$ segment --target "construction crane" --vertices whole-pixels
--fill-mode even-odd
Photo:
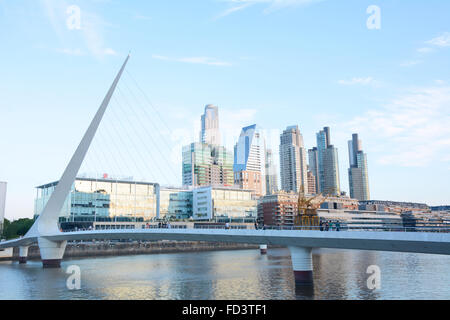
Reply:
[[[294,218],[294,226],[311,227],[318,227],[320,224],[320,219],[317,213],[317,209],[319,209],[322,203],[323,203],[327,200],[328,196],[324,196],[320,193],[311,197],[306,197],[303,186],[301,186],[300,191],[298,197],[298,210],[297,214]]]

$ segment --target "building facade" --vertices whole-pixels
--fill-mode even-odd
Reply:
[[[205,144],[216,145],[221,145],[221,139],[219,127],[219,114],[218,107],[210,104],[205,106],[205,110],[203,115],[201,117],[201,123],[200,142]]]
[[[369,183],[367,161],[367,155],[362,151],[362,147],[361,142],[358,138],[358,134],[352,134],[352,140],[348,141],[349,157],[349,168],[348,172],[349,178],[349,182],[350,196],[359,200],[363,201],[370,200]]]
[[[272,194],[277,192],[278,190],[278,177],[276,167],[273,160],[273,154],[271,149],[267,149],[266,152],[266,194]]]
[[[192,215],[192,208],[193,194],[191,190],[176,188],[171,188],[161,187],[159,195],[160,195],[160,209],[159,218],[164,219],[189,219]]]
[[[104,179],[78,178],[75,181],[71,191],[65,202],[60,214],[60,218],[64,221],[77,221],[82,222],[123,219],[128,220],[150,220],[158,217],[159,213],[159,185],[154,183]],[[35,201],[34,214],[39,215],[44,208],[51,195],[55,189],[58,181],[36,187],[37,192]]]
[[[265,140],[260,129],[255,125],[242,128],[242,130],[238,142],[234,148],[234,163],[233,167],[234,175],[234,184],[243,189],[252,191],[255,196],[263,196],[266,192],[266,162],[265,158],[266,154]]]
[[[318,151],[316,147],[313,148],[308,150],[309,166],[309,170],[313,176],[314,178],[314,188],[309,187],[310,191],[315,191],[311,194],[317,194],[320,192],[319,189],[319,168],[318,155]]]
[[[263,225],[272,226],[294,226],[294,218],[298,211],[298,194],[293,192],[288,192],[280,191],[280,192],[262,197],[258,201],[258,223]]]
[[[317,153],[319,177],[319,192],[326,195],[340,195],[340,186],[338,154],[338,150],[331,144],[330,133],[330,127],[324,127],[324,129],[317,133],[316,137],[317,141]]]
[[[223,146],[200,143],[191,143],[190,145],[183,147],[182,158],[182,182],[183,186],[190,186],[194,187],[212,185],[232,186],[234,182],[233,173],[233,158],[232,153],[227,151]]]
[[[307,175],[308,183],[308,187],[307,194],[309,194],[313,195],[317,193],[316,184],[316,176],[314,176],[313,172],[308,170]]]
[[[306,150],[304,147],[303,137],[300,132],[298,126],[290,126],[284,130],[280,137],[280,145],[279,149],[280,155],[280,167],[281,189],[288,192],[290,191],[299,192],[302,190],[306,193],[308,192],[308,186],[306,154]]]
[[[256,220],[257,214],[257,200],[254,199],[250,190],[245,190],[233,188],[217,187],[208,186],[210,187],[202,187],[192,190],[193,196],[193,214],[192,216],[194,220],[230,219],[241,219]]]

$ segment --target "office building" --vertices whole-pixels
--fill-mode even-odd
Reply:
[[[328,126],[323,129],[316,135],[317,141],[317,154],[319,177],[319,192],[325,195],[340,195],[340,182],[339,175],[338,154],[338,150],[331,144],[330,129]]]
[[[192,216],[194,220],[231,219],[231,220],[235,219],[251,221],[256,221],[257,213],[257,200],[254,199],[250,190],[244,190],[235,188],[217,187],[207,186],[209,187],[202,187],[192,190],[193,196],[193,214]]]
[[[234,148],[234,164],[233,168],[234,174],[234,183],[242,189],[247,190],[251,190],[255,196],[260,196],[266,194],[266,162],[265,158],[266,154],[265,141],[260,129],[255,125],[251,125],[242,129],[238,142]]]
[[[221,145],[221,138],[219,128],[219,116],[218,107],[210,104],[205,106],[205,110],[203,115],[201,117],[201,123],[200,142],[205,144],[216,145]]]
[[[194,187],[201,186],[215,185],[216,186],[232,186],[234,181],[233,176],[233,158],[232,153],[227,151],[223,146],[200,143],[192,143],[189,145],[183,147],[182,156],[182,183],[185,187],[190,186]]]
[[[65,202],[60,214],[60,221],[83,222],[119,220],[149,220],[158,217],[159,211],[159,184],[153,183],[107,179],[77,178],[75,181],[71,191]],[[58,181],[36,187],[37,192],[35,202],[34,211],[35,215],[39,215],[42,211],[58,183]]]
[[[192,205],[193,197],[192,190],[183,189],[179,188],[167,187],[161,187],[159,192],[160,200],[160,207],[159,218],[164,219],[189,219],[192,215]]]
[[[308,182],[308,187],[311,193],[313,194],[317,194],[320,192],[319,189],[319,172],[318,155],[318,151],[316,147],[313,148],[308,150],[309,166],[309,170],[314,178],[314,188],[311,187]],[[310,178],[308,176],[308,181],[309,181]]]
[[[348,141],[349,159],[349,170],[348,168],[349,180],[350,196],[357,199],[361,201],[370,200],[369,185],[368,173],[367,160],[367,156],[362,150],[362,146],[361,142],[358,138],[358,134],[352,134],[352,140]]]
[[[274,163],[272,150],[267,148],[266,153],[266,194],[272,194],[278,191],[278,177],[276,167]]]
[[[281,189],[285,191],[301,192],[308,193],[307,167],[306,156],[306,151],[304,147],[303,137],[300,132],[298,126],[291,126],[284,130],[280,137],[280,145],[279,149],[280,155],[280,165]]]

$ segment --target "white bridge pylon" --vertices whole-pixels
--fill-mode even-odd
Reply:
[[[104,99],[87,130],[58,183],[54,191],[50,197],[46,205],[26,235],[21,239],[26,245],[21,247],[20,260],[22,263],[26,261],[27,248],[28,242],[35,243],[37,239],[40,250],[42,262],[44,267],[59,267],[64,254],[65,248],[67,241],[52,241],[45,237],[57,235],[61,232],[58,225],[59,216],[65,201],[70,192],[77,175],[91,144],[120,79],[130,57],[130,55],[128,55],[106,95]]]

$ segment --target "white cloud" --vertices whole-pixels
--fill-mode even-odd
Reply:
[[[434,50],[433,48],[425,47],[417,49],[417,52],[424,54],[433,52]]]
[[[426,43],[439,47],[449,47],[450,45],[450,32],[444,32],[443,34],[428,41]]]
[[[376,84],[376,82],[372,77],[360,78],[355,77],[349,80],[339,80],[338,83],[342,85],[372,85]]]
[[[259,4],[265,4],[266,8],[264,9],[264,13],[269,13],[274,11],[280,9],[288,7],[297,6],[307,5],[320,2],[325,0],[223,0],[233,6],[226,10],[217,16],[216,19],[229,15],[235,12],[240,11],[251,6]]]
[[[371,147],[367,149],[377,150],[378,162],[382,164],[409,167],[421,167],[429,165],[433,162],[440,162],[450,158],[450,86],[441,86],[439,87],[419,88],[413,89],[382,107],[375,110],[371,110],[360,116],[356,117],[346,124],[349,130],[360,133]]]
[[[62,53],[68,55],[77,56],[81,56],[85,55],[85,52],[78,48],[72,49],[68,48],[65,48],[61,49],[57,49],[57,52]]]
[[[405,61],[400,64],[401,67],[411,67],[422,63],[424,61],[420,60],[407,60],[409,61]]]
[[[206,57],[191,57],[175,58],[171,58],[166,56],[158,55],[152,55],[152,58],[161,60],[170,61],[181,62],[185,63],[200,64],[218,66],[231,66],[232,64],[228,62],[218,60],[214,58]]]

